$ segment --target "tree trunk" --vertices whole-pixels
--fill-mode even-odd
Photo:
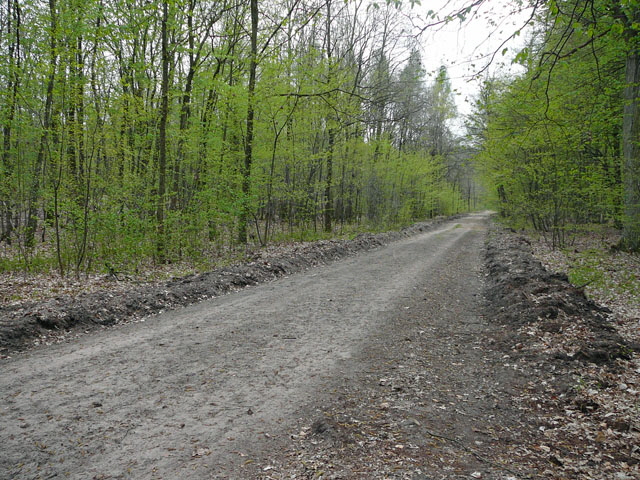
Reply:
[[[47,90],[42,124],[43,128],[35,166],[33,172],[33,177],[30,188],[28,203],[26,225],[24,236],[24,243],[27,248],[32,248],[35,244],[35,234],[37,227],[38,198],[40,191],[40,177],[42,173],[52,121],[54,87],[57,67],[58,57],[57,48],[58,50],[57,36],[58,32],[57,23],[56,0],[49,0],[49,7],[51,32],[50,43],[50,67],[47,83]]]
[[[7,34],[12,37],[8,46],[9,70],[7,90],[10,94],[5,121],[3,128],[3,141],[2,154],[0,158],[0,167],[4,172],[5,178],[11,178],[15,161],[11,152],[13,140],[12,136],[20,79],[19,70],[21,66],[20,57],[20,46],[21,12],[18,0],[8,0],[7,5]],[[10,245],[14,226],[13,221],[15,199],[11,198],[11,187],[0,193],[4,198],[0,202],[1,207],[0,216],[0,242],[5,241]]]
[[[326,160],[327,166],[326,182],[324,196],[324,232],[332,232],[333,207],[332,188],[333,160],[335,137],[335,132],[331,117],[331,111],[327,119],[328,129],[328,144]],[[332,85],[333,75],[332,55],[331,34],[331,1],[329,0],[327,2],[326,34],[327,50],[328,72],[327,76],[329,85]]]
[[[247,243],[247,226],[249,214],[249,207],[248,203],[251,186],[251,171],[253,147],[254,113],[254,97],[256,80],[257,60],[257,41],[258,19],[258,0],[251,0],[250,8],[251,10],[251,54],[249,72],[248,95],[248,102],[246,122],[246,130],[244,163],[242,173],[242,184],[243,204],[240,214],[238,240],[241,243]]]
[[[166,135],[168,112],[169,64],[168,35],[168,1],[163,1],[163,8],[161,33],[162,39],[162,60],[161,99],[158,138],[158,185],[156,214],[157,228],[156,251],[157,261],[160,263],[166,263],[165,216],[166,174],[166,164],[167,146]]]
[[[332,184],[334,144],[335,144],[335,134],[333,126],[329,126],[327,158],[327,167],[326,182],[324,196],[324,232],[332,232],[332,223],[334,210],[333,205]]]
[[[624,168],[623,172],[624,182],[624,203],[625,213],[623,223],[623,248],[635,251],[640,250],[640,123],[640,107],[639,103],[640,91],[640,48],[634,45],[628,55],[626,62],[626,86],[624,94],[625,101],[623,127],[623,146]]]

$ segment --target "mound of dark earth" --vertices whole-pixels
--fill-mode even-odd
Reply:
[[[103,291],[75,296],[62,296],[44,301],[8,306],[0,306],[0,354],[27,348],[46,339],[52,340],[70,331],[84,331],[134,320],[169,309],[187,305],[209,298],[216,297],[237,289],[271,280],[309,268],[382,246],[396,240],[430,230],[444,222],[448,218],[438,218],[431,221],[418,223],[399,231],[374,234],[361,234],[350,240],[319,241],[293,245],[285,250],[284,254],[272,255],[265,251],[257,252],[250,262],[217,269],[210,272],[173,279],[162,285],[133,286],[129,291],[115,294],[108,291]]]
[[[512,331],[512,336],[502,339],[512,345],[523,346],[530,342],[534,331],[538,336],[548,334],[554,337],[555,348],[549,350],[554,359],[561,361],[578,361],[612,366],[617,358],[628,359],[634,350],[640,352],[640,346],[627,342],[616,332],[610,317],[610,310],[597,304],[585,296],[584,290],[571,285],[566,274],[548,272],[533,255],[531,245],[527,238],[495,226],[490,233],[486,253],[487,284],[486,289],[487,308],[492,318]]]

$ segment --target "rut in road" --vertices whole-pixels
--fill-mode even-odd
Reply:
[[[3,362],[0,377],[0,478],[30,479],[35,478],[243,478],[242,467],[247,458],[259,457],[286,442],[285,434],[298,417],[331,394],[331,388],[367,368],[358,354],[381,338],[394,333],[387,323],[406,298],[425,294],[419,287],[427,282],[433,295],[451,298],[453,308],[458,308],[449,278],[438,291],[442,270],[461,258],[461,251],[476,268],[456,280],[456,285],[478,284],[480,256],[487,220],[486,215],[473,215],[447,223],[439,228],[330,265],[134,323],[88,335],[68,343],[37,349]],[[460,311],[459,315],[473,317],[476,311]]]

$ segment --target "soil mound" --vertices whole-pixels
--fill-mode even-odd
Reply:
[[[612,365],[617,358],[629,359],[633,351],[640,351],[640,347],[625,341],[616,331],[611,322],[610,310],[588,299],[582,289],[571,284],[566,274],[548,272],[538,260],[534,258],[530,242],[524,237],[494,226],[487,244],[486,254],[487,286],[485,294],[490,314],[497,322],[516,330],[515,336],[521,338],[511,339],[517,345],[531,343],[530,337],[554,337],[554,342],[548,342],[556,347],[548,351],[558,360],[587,362],[603,365]]]

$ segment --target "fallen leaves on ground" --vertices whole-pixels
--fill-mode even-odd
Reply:
[[[502,288],[511,287],[507,296],[512,302],[517,293],[520,297],[517,308],[503,307],[504,321],[516,326],[508,359],[533,378],[516,400],[521,411],[537,420],[545,443],[533,446],[522,461],[531,461],[542,454],[549,462],[542,473],[544,478],[595,480],[606,478],[624,480],[640,478],[640,418],[638,411],[640,396],[640,361],[637,356],[638,342],[638,299],[632,296],[614,295],[602,288],[584,291],[585,286],[571,287],[559,273],[524,274],[521,261],[509,258],[509,252],[535,250],[536,257],[551,271],[565,272],[570,269],[570,257],[525,238],[502,232],[501,260],[510,265],[508,276],[514,277],[502,283]],[[622,262],[626,271],[638,271],[638,257],[617,253],[611,265],[603,264],[600,270],[613,278]],[[529,272],[539,270],[535,260],[526,261]],[[522,309],[522,316],[518,319],[514,312]],[[600,285],[615,283],[610,278]],[[586,308],[593,299],[593,308]],[[546,289],[545,282],[553,287]]]

